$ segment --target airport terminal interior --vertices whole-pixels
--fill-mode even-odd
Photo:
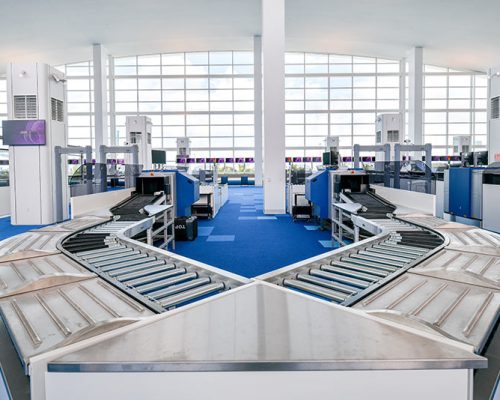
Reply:
[[[500,400],[500,103],[500,2],[488,0],[477,1],[204,0],[2,1],[0,65],[0,400],[198,400]]]

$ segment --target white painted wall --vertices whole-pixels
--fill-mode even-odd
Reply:
[[[374,185],[372,186],[377,194],[396,205],[416,210],[426,214],[436,215],[436,196],[431,194],[403,190]]]
[[[491,104],[488,100],[488,151],[489,163],[495,162],[495,157],[497,153],[500,158],[500,119],[490,119],[490,111]],[[489,84],[489,97],[490,99],[500,95],[500,77],[495,74],[500,71],[500,66],[490,69],[490,73],[491,79],[488,80]]]
[[[208,400],[267,400],[282,399],[293,400],[316,399],[341,400],[402,400],[469,400],[470,381],[468,370],[377,370],[373,371],[293,371],[257,372],[253,371],[235,372],[209,372],[89,373],[46,373],[46,400],[83,400],[90,399],[123,400],[134,399],[162,400],[166,399],[185,400],[201,399]]]
[[[90,214],[104,210],[107,212],[111,207],[129,197],[136,188],[130,188],[126,189],[112,191],[88,195],[75,197],[70,198],[72,218]]]
[[[10,215],[10,187],[6,186],[8,187],[0,187],[0,216],[3,216]]]

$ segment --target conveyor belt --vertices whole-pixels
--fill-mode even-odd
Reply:
[[[149,204],[153,204],[163,196],[163,195],[132,194],[132,196],[111,209],[112,215],[119,216],[121,221],[139,221],[145,218],[145,216],[143,212],[143,208]]]
[[[434,253],[436,248],[440,247],[444,242],[443,238],[435,232],[425,229],[414,224],[396,219],[383,220],[386,229],[390,232],[382,239],[374,242],[369,245],[360,245],[345,252],[291,271],[276,275],[269,280],[282,286],[347,306],[353,304],[404,273]],[[365,204],[378,203],[378,199],[367,194],[362,198],[370,200]]]
[[[345,192],[344,194],[354,202],[363,205],[366,209],[359,212],[359,216],[360,215],[368,219],[389,219],[388,214],[392,213],[395,209],[395,207],[374,194],[370,192],[357,193],[353,192]]]
[[[160,312],[192,302],[213,294],[228,290],[234,286],[234,282],[219,275],[196,267],[187,263],[179,262],[159,253],[155,253],[129,243],[121,243],[116,234],[134,222],[125,221],[121,219],[93,227],[69,237],[63,242],[62,247],[70,253],[72,257],[94,272],[156,312]]]

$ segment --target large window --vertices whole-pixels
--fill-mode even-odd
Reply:
[[[83,62],[81,63],[71,64],[55,67],[67,75],[67,107],[68,141],[68,145],[82,146],[91,145],[95,148],[94,96],[93,87],[93,67],[92,62]]]
[[[176,138],[187,136],[191,142],[191,155],[195,157],[254,157],[254,148],[253,53],[246,51],[211,52],[175,53],[118,58],[114,59],[114,88],[116,120],[116,137],[118,143],[125,140],[125,116],[130,115],[147,115],[153,120],[152,147],[167,149],[167,161],[174,161],[176,153]]]
[[[318,156],[324,147],[326,136],[340,136],[341,153],[349,154],[353,144],[375,144],[375,116],[380,113],[399,113],[399,92],[400,68],[399,61],[373,58],[326,54],[300,53],[287,53],[285,58],[286,66],[286,151],[288,156]]]
[[[424,141],[433,144],[433,154],[442,155],[452,154],[453,136],[460,135],[471,136],[472,150],[486,150],[487,144],[487,76],[483,74],[460,71],[426,65],[424,71]]]

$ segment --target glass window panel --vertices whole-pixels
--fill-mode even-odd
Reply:
[[[184,125],[185,121],[185,116],[182,114],[168,114],[163,116],[163,124],[166,125]]]
[[[305,66],[304,65],[296,64],[293,64],[289,65],[285,65],[285,74],[304,74],[305,70]]]
[[[236,51],[234,52],[233,53],[233,63],[236,64],[253,64],[254,60],[253,59],[253,52],[251,51]]]
[[[308,110],[312,111],[321,110],[328,110],[328,101],[306,101],[305,104],[305,109]]]
[[[232,67],[231,65],[225,66],[218,66],[220,65],[212,66],[213,65],[209,66],[209,70],[210,74],[219,75],[231,75],[232,73]]]
[[[208,52],[193,52],[191,53],[185,53],[186,65],[192,64],[190,65],[208,65]]]
[[[352,73],[352,64],[330,64],[329,69],[330,73],[335,74],[345,74]]]
[[[146,90],[148,91],[143,90],[138,92],[139,96],[139,101],[161,101],[162,97],[161,95],[161,91],[157,90]]]
[[[471,76],[469,75],[450,75],[449,78],[449,85],[450,87],[455,86],[470,86],[471,84]]]
[[[374,123],[372,124],[354,124],[353,127],[353,134],[356,135],[366,135],[375,134],[375,125]]]
[[[305,73],[308,74],[327,74],[329,69],[328,64],[322,64],[324,65],[318,64],[316,65],[306,65],[305,68]]]
[[[237,126],[239,124],[243,125],[248,124],[253,125],[254,121],[254,117],[253,113],[251,114],[235,114],[234,117],[234,122]]]
[[[137,59],[137,64],[139,65],[152,66],[157,66],[161,65],[161,62],[160,55],[147,55],[143,56],[138,56]]]
[[[449,98],[462,99],[471,97],[471,92],[470,88],[449,88]]]
[[[376,85],[376,81],[375,76],[357,76],[353,77],[353,87],[364,87],[368,88],[377,86]]]
[[[356,123],[366,123],[371,124],[375,123],[376,118],[376,114],[374,113],[364,112],[362,113],[357,112],[353,113],[353,122]]]
[[[371,99],[375,98],[375,89],[354,89],[353,92],[353,98],[356,99]]]
[[[161,56],[163,65],[184,65],[184,53],[173,53],[169,54],[164,54]]]
[[[231,114],[215,114],[210,117],[210,121],[212,125],[232,125],[233,123],[233,115]]]
[[[184,66],[167,66],[163,65],[161,70],[163,75],[184,75],[185,71],[185,70]]]
[[[186,66],[186,72],[185,70],[186,75],[208,75],[209,73],[209,71],[208,66]]]
[[[162,106],[163,111],[168,112],[180,112],[185,111],[185,103],[183,102],[164,102],[163,101]]]
[[[360,136],[353,138],[355,144],[364,145],[375,145],[375,135],[370,135],[372,136]]]
[[[243,125],[237,126],[239,125],[235,126],[234,127],[234,135],[237,136],[254,136],[254,126],[252,125]]]
[[[311,88],[328,88],[328,78],[326,77],[306,77],[305,79],[305,83],[306,87]]]
[[[79,78],[77,79],[68,79],[67,84],[67,89],[68,91],[75,90],[89,90],[90,86],[90,80],[88,79],[83,79]]]
[[[447,76],[437,76],[428,75],[424,76],[424,86],[427,87],[446,87],[447,85]]]
[[[253,65],[234,65],[233,68],[233,74],[236,75],[252,75],[253,73],[253,69],[254,69]]]
[[[352,108],[352,103],[351,101],[333,100],[335,101],[330,101],[330,109],[333,110],[351,110]]]
[[[308,147],[317,147],[324,148],[325,144],[325,137],[323,136],[307,136],[305,139],[305,145]]]
[[[67,107],[68,113],[89,113],[91,112],[90,107],[90,103],[68,103]],[[6,105],[1,105],[0,103],[0,113],[3,113],[7,111]]]
[[[330,134],[334,136],[351,135],[352,133],[352,125],[331,125],[330,128]]]
[[[210,110],[213,111],[233,111],[233,103],[231,102],[210,102]]]
[[[183,78],[165,78],[167,79],[162,79],[162,88],[165,89],[184,89],[184,82],[185,82]]]
[[[254,95],[254,91],[252,90],[234,90],[234,100],[253,100]]]
[[[138,69],[138,74],[141,75],[161,75],[161,67],[159,66],[139,66]]]
[[[209,115],[207,114],[195,114],[191,115],[186,115],[186,124],[191,125],[208,125],[209,123]]]
[[[398,73],[399,71],[399,64],[380,64],[380,62],[377,66],[377,72],[380,73]]]
[[[139,111],[142,112],[160,112],[162,108],[161,102],[140,102],[139,105]]]
[[[285,130],[285,135],[288,136],[304,136],[305,130],[304,125],[286,125]]]
[[[189,89],[208,89],[208,78],[187,78],[186,81],[186,88]]]
[[[353,67],[353,73],[375,73],[376,67],[376,65],[374,64],[354,64]]]
[[[471,127],[470,124],[449,124],[448,127],[448,134],[451,135],[468,135],[472,132],[470,132]]]
[[[184,101],[185,97],[184,94],[185,94],[184,90],[166,90],[168,91],[163,91],[162,98],[163,96],[163,101]]]
[[[445,99],[447,96],[447,89],[445,88],[434,88],[430,87],[432,88],[425,88],[424,91],[424,97],[427,99]]]
[[[471,103],[470,99],[466,99],[468,100],[449,100],[449,108],[451,109],[455,108],[456,109],[464,109],[469,108],[471,107]]]
[[[233,79],[229,78],[210,78],[210,88],[213,89],[231,89],[233,86]],[[234,79],[235,87],[240,88],[244,88],[245,84],[249,84],[250,79],[242,78],[236,78]],[[253,87],[253,85],[249,87]],[[238,86],[235,85],[238,84]]]
[[[304,53],[296,53],[286,52],[285,55],[285,64],[303,64],[304,62]]]
[[[330,86],[334,88],[350,88],[352,85],[352,78],[350,77],[331,77],[330,80]]]
[[[426,142],[430,143],[434,146],[442,146],[446,145],[446,136],[429,136],[431,137],[426,138]]]
[[[136,113],[138,110],[138,106],[136,102],[131,102],[133,103],[116,103],[115,106],[115,111],[118,112],[125,112]]]
[[[90,121],[91,123],[89,116],[76,116],[72,115],[74,116],[68,116],[67,121],[68,119],[68,126],[90,126]]]
[[[328,98],[328,89],[307,89],[305,90],[306,100],[327,100]]]
[[[382,89],[377,89],[377,99],[399,99],[399,88],[388,89],[386,88],[380,88]]]
[[[474,105],[475,108],[478,109],[486,109],[487,107],[487,101],[486,99],[484,100],[475,100]]]
[[[327,124],[328,122],[328,113],[306,113],[305,118],[306,124]]]
[[[288,100],[304,100],[305,94],[305,90],[303,89],[285,89],[285,99]]]
[[[476,87],[475,90],[475,98],[487,98],[487,88],[483,87]]]
[[[226,52],[210,52],[209,55],[209,63],[213,65],[223,65],[232,64],[232,52],[228,51]]]
[[[221,90],[210,90],[210,100],[213,101],[229,101],[233,99],[233,91],[231,90],[227,90],[223,89]]]
[[[333,64],[348,64],[352,63],[352,56],[330,54],[329,57],[329,62]]]
[[[135,57],[120,57],[114,58],[114,62],[115,66],[135,66],[137,63],[137,57],[133,56]]]
[[[209,143],[209,138],[191,138],[190,143],[192,148],[206,148],[210,147]]]
[[[450,112],[448,115],[448,121],[452,123],[470,123],[471,117],[471,113],[467,112]]]
[[[474,118],[475,122],[486,122],[487,120],[487,113],[485,112],[475,112],[474,114]]]
[[[330,98],[333,100],[348,100],[352,98],[352,89],[348,88],[350,89],[331,89],[330,94]]]
[[[425,109],[446,109],[447,107],[447,101],[445,100],[426,100],[425,99],[424,104]]]
[[[252,101],[235,101],[234,104],[234,111],[237,112],[246,112],[253,111],[254,109],[254,102]]]
[[[356,109],[362,110],[369,109],[375,109],[375,101],[373,100],[356,100],[354,101],[353,102],[353,108]]]
[[[189,137],[208,137],[209,135],[209,127],[208,125],[206,126],[186,126],[186,135]]]
[[[176,137],[184,137],[185,135],[185,127],[183,126],[165,126],[163,129],[165,136]],[[173,146],[176,146],[175,142]]]
[[[394,87],[399,89],[399,76],[379,76],[377,79],[377,86],[380,87]]]
[[[89,102],[90,100],[90,93],[87,91],[68,91],[67,94],[67,100],[69,103],[74,102]]]
[[[303,124],[304,122],[304,114],[300,113],[286,113],[285,116],[285,123],[288,124]]]
[[[348,136],[349,137],[344,136],[339,138],[339,143],[340,147],[351,147],[352,145],[352,137]]]
[[[234,147],[239,148],[250,148],[254,146],[254,138],[252,137],[235,137],[234,140]]]
[[[323,138],[328,135],[328,125],[306,125],[305,130],[306,136],[312,136],[323,135]]]
[[[209,91],[207,90],[186,90],[186,101],[208,101],[209,99]]]
[[[487,133],[487,124],[481,123],[475,123],[473,127],[473,133],[476,135],[486,135]]]
[[[399,110],[399,100],[378,100],[377,103],[377,109],[382,110]]]
[[[288,111],[295,111],[304,110],[304,102],[302,101],[285,101],[285,110]]]
[[[424,121],[427,123],[445,123],[447,118],[447,113],[445,112],[425,112],[424,115]]]
[[[302,77],[285,77],[285,87],[288,88],[304,88],[305,86],[305,79]]]
[[[299,137],[294,137],[288,136],[286,137],[285,138],[285,146],[288,147],[304,147],[304,138],[303,136]]]
[[[157,79],[143,78],[138,80],[138,85],[139,89],[161,89],[161,79]]]
[[[328,64],[329,61],[328,54],[309,53],[305,53],[305,64]]]
[[[424,134],[427,135],[445,135],[447,132],[446,124],[425,124],[424,127]]]
[[[210,138],[210,141],[211,147],[218,148],[229,148],[233,147],[233,138]]]

